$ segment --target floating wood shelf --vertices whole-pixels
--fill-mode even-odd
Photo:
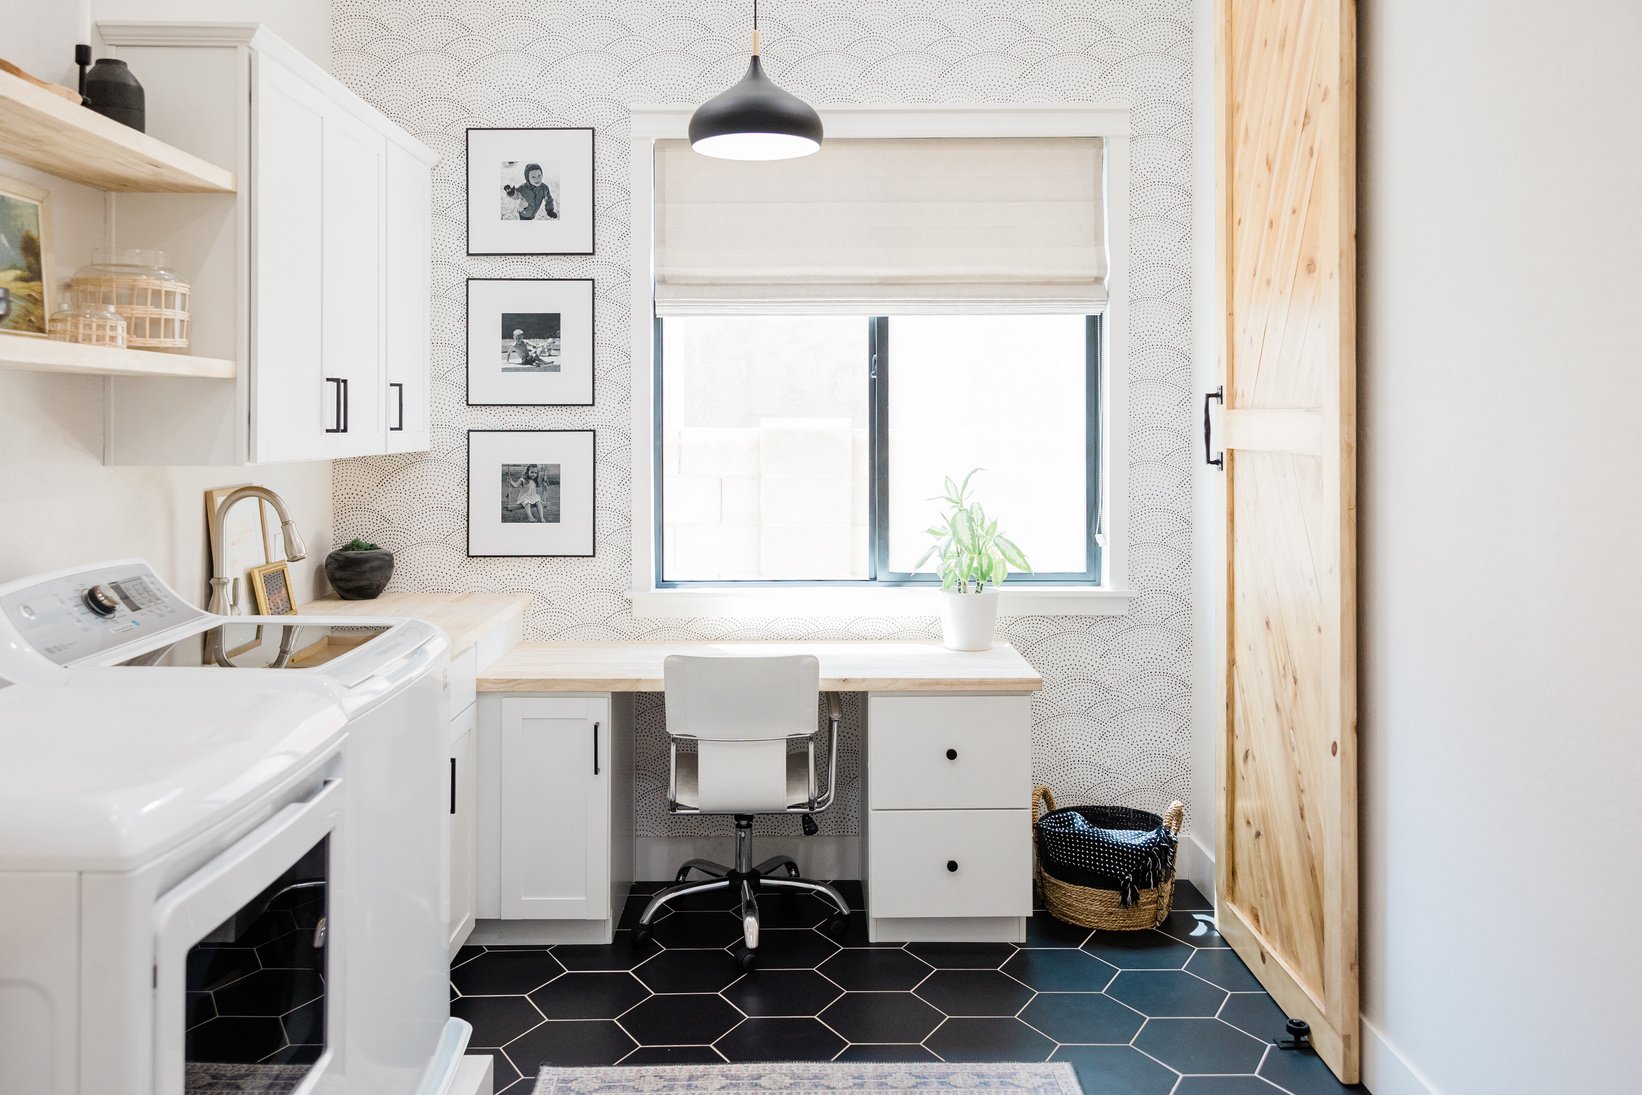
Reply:
[[[146,377],[179,377],[209,379],[233,379],[238,372],[234,360],[192,356],[181,354],[77,344],[15,334],[0,334],[0,369],[83,375]]]
[[[109,191],[193,193],[234,193],[237,187],[234,173],[107,118],[9,73],[0,72],[0,155],[57,176]]]

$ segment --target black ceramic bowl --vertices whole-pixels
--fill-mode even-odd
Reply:
[[[380,595],[390,580],[394,569],[394,557],[391,551],[379,549],[368,551],[331,551],[325,559],[325,573],[334,591],[344,600],[360,600],[373,599]]]

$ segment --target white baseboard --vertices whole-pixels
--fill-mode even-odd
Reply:
[[[777,855],[788,855],[796,860],[803,875],[815,879],[862,879],[861,840],[860,836],[776,836],[756,835],[753,840],[753,854],[756,862]],[[690,858],[702,858],[727,864],[733,861],[735,839],[730,836],[706,837],[641,837],[636,838],[635,879],[642,881],[672,881],[680,865]]]
[[[1375,1095],[1440,1095],[1435,1086],[1418,1071],[1369,1019],[1363,1018],[1362,1023],[1362,1082]]]
[[[1177,851],[1177,875],[1191,882],[1207,897],[1212,899],[1215,892],[1215,857],[1193,833],[1187,832],[1180,839]]]

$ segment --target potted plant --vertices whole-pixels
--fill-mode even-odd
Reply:
[[[999,533],[997,520],[988,518],[981,504],[971,500],[970,482],[981,469],[973,469],[959,484],[946,477],[944,494],[931,500],[945,501],[949,508],[941,517],[943,523],[925,530],[935,541],[913,569],[922,569],[932,558],[938,560],[937,573],[941,580],[943,643],[950,649],[972,651],[991,648],[997,611],[998,588],[1011,568],[1031,573],[1031,566],[1017,545]]]
[[[380,595],[390,580],[394,569],[393,553],[356,537],[340,548],[329,553],[325,561],[325,573],[333,589],[341,599],[354,600],[373,599]]]

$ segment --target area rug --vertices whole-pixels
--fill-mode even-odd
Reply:
[[[711,1092],[717,1095],[767,1095],[775,1091],[791,1095],[829,1095],[840,1092],[940,1092],[944,1095],[1019,1093],[1026,1095],[1081,1095],[1082,1090],[1070,1063],[1001,1063],[965,1064],[801,1063],[786,1063],[565,1068],[542,1067],[532,1095],[664,1095],[687,1092]]]
[[[310,1073],[313,1066],[306,1064],[238,1064],[189,1062],[186,1066],[184,1092],[188,1095],[286,1095],[296,1090]]]

